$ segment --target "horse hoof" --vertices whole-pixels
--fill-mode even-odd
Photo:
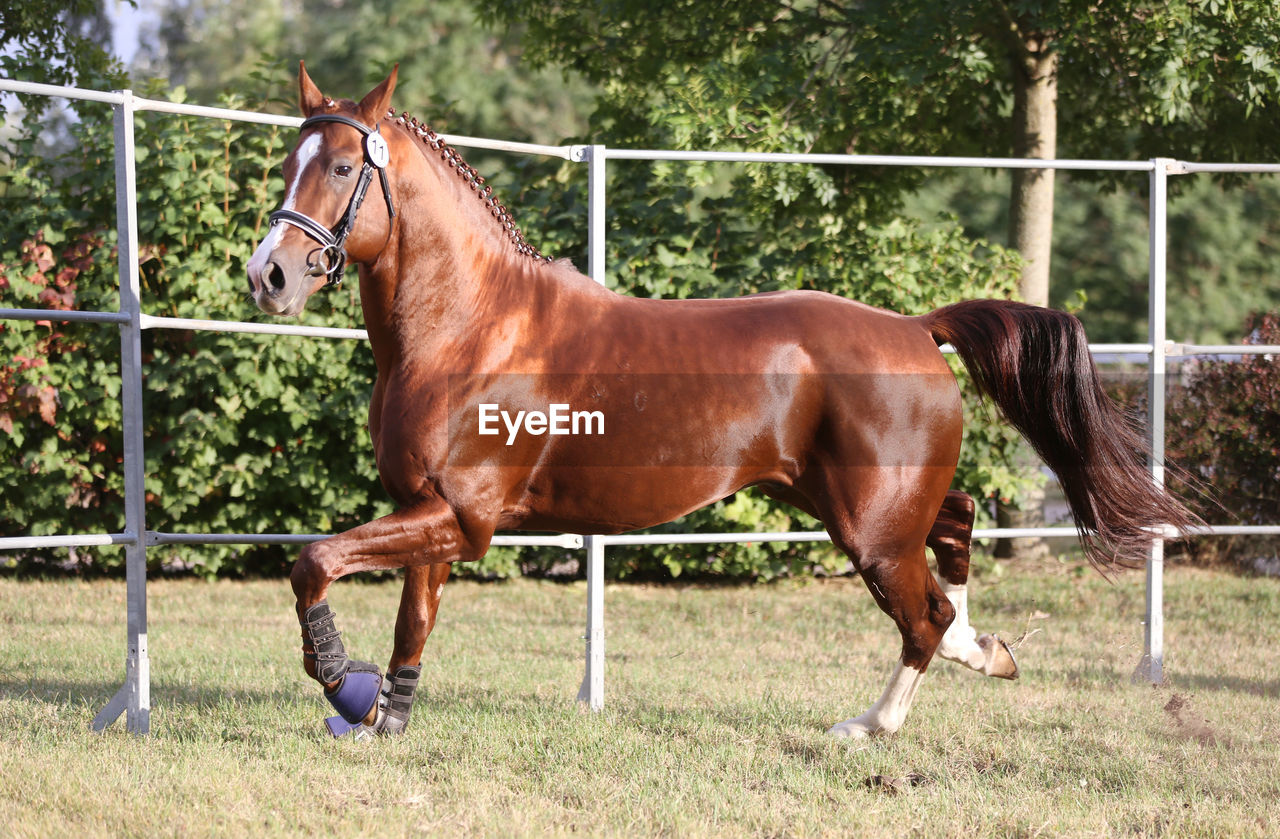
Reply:
[[[403,734],[405,729],[403,725],[398,726],[385,724],[382,717],[372,725],[361,723],[351,724],[339,716],[326,717],[324,722],[329,732],[335,740],[350,735],[356,740],[363,740],[372,739],[377,736],[394,736]]]
[[[382,677],[376,666],[362,662],[351,662],[349,670],[335,690],[325,692],[326,698],[346,723],[357,725],[367,721],[376,708],[382,684]]]
[[[1012,651],[1005,642],[996,635],[988,634],[978,637],[977,642],[986,655],[986,662],[982,669],[982,673],[989,676],[1011,680],[1016,680],[1019,675],[1019,669]]]
[[[369,726],[364,724],[352,724],[347,722],[339,716],[325,718],[325,725],[334,739],[350,736],[354,740],[360,741],[372,739],[377,732]]]
[[[827,732],[828,736],[844,739],[866,739],[877,734],[884,733],[883,729],[867,723],[858,718],[854,718],[832,726]]]

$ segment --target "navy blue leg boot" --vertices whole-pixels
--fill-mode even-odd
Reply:
[[[332,717],[325,721],[334,737],[341,737],[351,732],[356,739],[364,739],[379,735],[399,735],[405,731],[412,709],[413,696],[420,677],[421,667],[403,666],[387,673],[382,680],[377,702],[377,709],[372,723],[350,724],[341,717]]]
[[[315,662],[316,676],[325,683],[339,682],[334,689],[325,691],[325,696],[340,716],[327,719],[326,723],[335,737],[349,732],[371,717],[379,698],[382,678],[377,667],[369,663],[352,661],[347,656],[339,634],[334,625],[334,614],[324,600],[307,609],[303,617],[302,624],[304,638],[309,642],[310,651],[304,645],[304,656]]]

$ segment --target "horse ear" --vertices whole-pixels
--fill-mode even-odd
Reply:
[[[398,72],[398,62],[387,78],[365,96],[358,105],[358,112],[360,117],[366,124],[375,124],[383,119],[390,107],[390,100],[396,84]]]
[[[324,96],[308,75],[305,68],[305,62],[300,61],[299,68],[300,109],[304,117],[308,117],[322,108],[324,101]]]

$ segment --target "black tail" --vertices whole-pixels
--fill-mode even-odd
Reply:
[[[1142,435],[1103,391],[1082,325],[1074,316],[1058,311],[1002,300],[972,300],[948,306],[921,317],[937,343],[951,343],[983,392],[993,400],[1010,423],[1021,432],[1060,480],[1088,558],[1098,567],[1142,565],[1153,537],[1145,528],[1162,525],[1185,527],[1201,523],[1197,517],[1153,482],[1145,461],[1150,452]]]

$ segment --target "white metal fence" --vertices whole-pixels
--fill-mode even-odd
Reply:
[[[143,313],[139,289],[134,114],[145,111],[295,127],[302,119],[138,98],[129,91],[103,92],[0,79],[0,90],[103,103],[113,106],[120,308],[114,312],[0,309],[0,319],[45,320],[115,324],[120,328],[125,496],[125,530],[119,533],[0,538],[0,550],[107,545],[126,546],[127,651],[124,684],[92,721],[93,730],[102,730],[124,712],[128,731],[144,735],[150,726],[149,665],[147,639],[146,547],[167,544],[305,543],[326,537],[320,534],[182,534],[147,530],[144,475],[141,333],[147,329],[186,329],[354,339],[368,338],[364,330],[158,317]],[[1149,334],[1146,343],[1091,345],[1094,352],[1145,354],[1149,360],[1150,441],[1154,452],[1164,453],[1164,373],[1168,357],[1280,352],[1280,346],[1200,346],[1169,341],[1165,333],[1166,186],[1168,177],[1203,172],[1280,173],[1280,164],[1229,164],[1191,163],[1162,158],[1144,161],[1041,160],[867,155],[779,154],[701,151],[685,152],[617,149],[599,145],[550,146],[449,135],[441,136],[458,146],[558,157],[587,165],[589,185],[588,220],[588,272],[598,283],[605,281],[606,175],[608,161],[699,161],[766,164],[1054,169],[1148,173],[1150,196]],[[585,672],[578,698],[597,711],[604,705],[604,562],[606,547],[620,545],[810,541],[828,540],[825,531],[782,533],[582,535],[498,535],[493,545],[543,545],[586,550],[588,591]],[[1163,541],[1155,540],[1147,565],[1144,653],[1134,677],[1161,682],[1163,652]],[[974,538],[1075,536],[1073,527],[975,529]],[[1235,535],[1280,534],[1278,525],[1198,528],[1196,534]],[[1153,481],[1164,483],[1162,459],[1156,457],[1151,467]]]

